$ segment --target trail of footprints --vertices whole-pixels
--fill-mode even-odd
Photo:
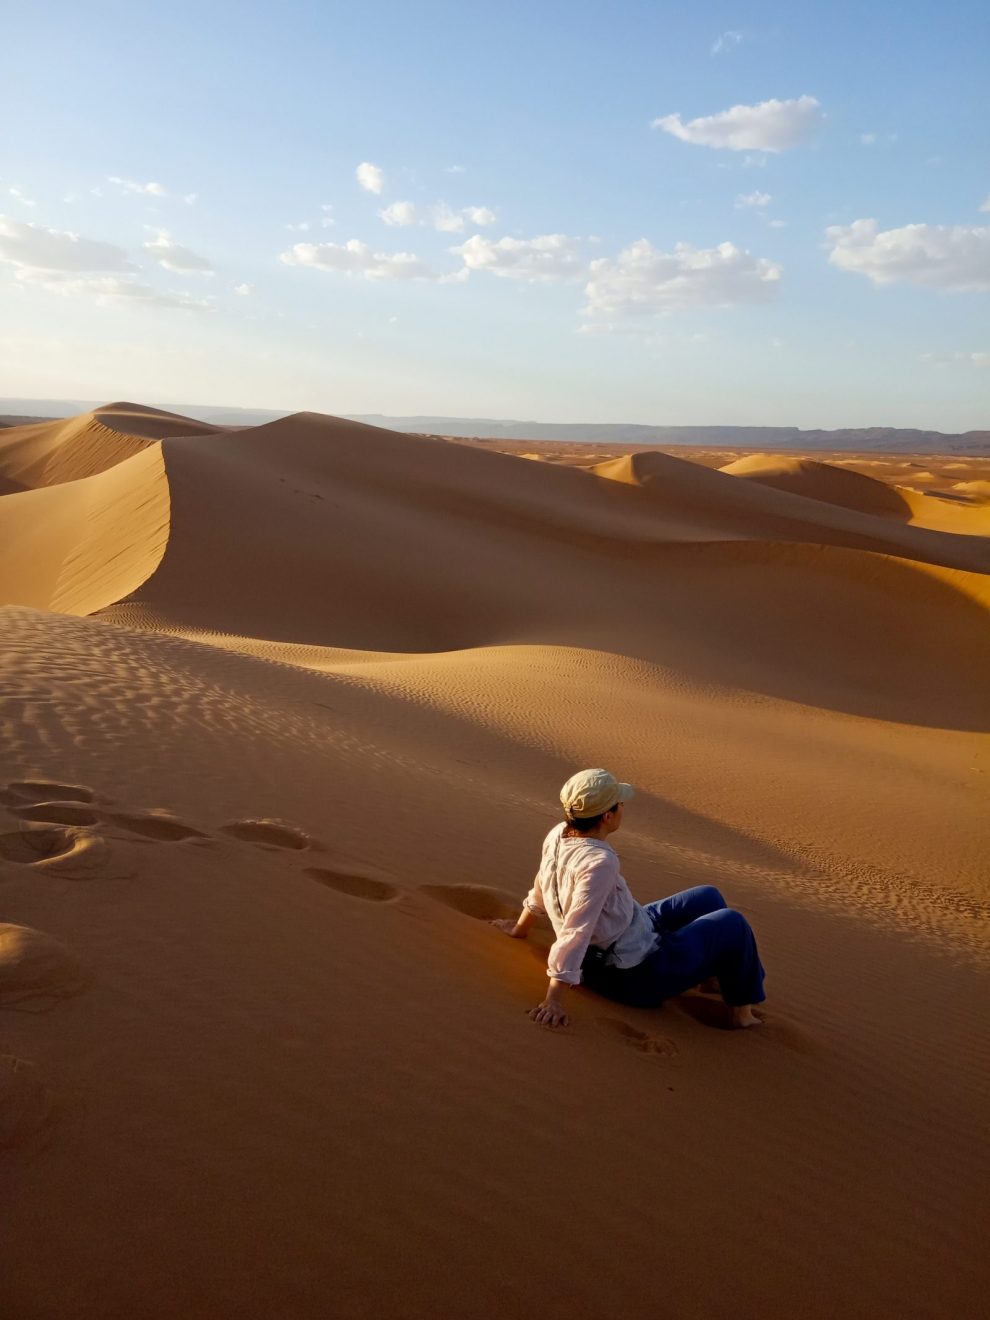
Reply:
[[[0,806],[20,823],[18,830],[0,830],[0,879],[4,863],[69,879],[126,878],[115,875],[105,838],[121,835],[135,843],[205,845],[226,839],[277,853],[323,852],[323,845],[295,826],[265,817],[223,823],[214,835],[166,812],[125,810],[86,786],[39,779],[16,780],[0,786]],[[70,949],[53,937],[31,928],[0,922],[0,1008],[42,1012],[84,988],[89,977]],[[59,1105],[31,1062],[0,1052],[0,1147],[35,1145],[48,1139]],[[515,915],[519,904],[513,895],[484,886],[426,884],[418,889],[423,897],[481,922]],[[338,867],[314,865],[302,867],[303,876],[350,899],[382,904],[398,900],[401,891],[387,880]],[[637,1029],[620,1018],[599,1018],[598,1029],[645,1055],[671,1058],[678,1050],[672,1041]]]
[[[0,803],[22,823],[17,831],[0,832],[0,861],[54,871],[70,879],[101,873],[88,854],[106,847],[103,835],[117,831],[137,842],[206,844],[224,838],[271,851],[301,852],[321,849],[321,845],[300,829],[284,822],[262,817],[227,822],[213,835],[163,811],[124,811],[86,786],[45,780],[17,780],[0,787]],[[380,903],[398,898],[399,889],[384,880],[337,868],[312,866],[302,873],[324,886],[350,897]]]

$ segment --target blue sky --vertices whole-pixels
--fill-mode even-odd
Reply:
[[[5,134],[0,165],[0,395],[95,398],[355,412],[684,424],[902,425],[954,430],[990,427],[990,95],[987,90],[990,20],[984,3],[693,4],[535,0],[481,8],[435,0],[416,3],[169,3],[40,3],[0,9]]]

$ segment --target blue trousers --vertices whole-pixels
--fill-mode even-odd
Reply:
[[[728,907],[721,893],[712,886],[698,886],[645,906],[659,937],[659,946],[635,967],[623,969],[610,966],[591,950],[583,966],[583,980],[591,989],[619,1002],[641,1007],[653,1007],[713,976],[717,978],[723,999],[729,1005],[740,1006],[764,1001],[764,970],[759,959],[755,938],[744,915]]]

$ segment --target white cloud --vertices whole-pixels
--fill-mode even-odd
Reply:
[[[359,185],[365,190],[378,195],[382,194],[386,182],[384,173],[380,168],[369,162],[362,162],[356,169],[355,174]]]
[[[241,283],[233,286],[233,292],[238,295],[246,297],[252,296],[255,291],[255,286],[248,283]]]
[[[788,221],[782,219],[776,218],[769,221],[769,227],[777,229],[782,229],[788,227]]]
[[[743,39],[743,34],[738,31],[729,30],[724,32],[716,39],[711,48],[710,52],[713,56],[733,49],[741,43]]]
[[[437,280],[437,275],[414,254],[402,252],[391,254],[376,252],[368,244],[353,238],[342,245],[331,243],[316,244],[306,243],[295,244],[291,250],[280,255],[279,260],[285,264],[303,266],[329,271],[357,275],[372,280],[403,280],[414,279]]]
[[[380,212],[380,216],[388,226],[401,227],[421,223],[418,210],[414,203],[407,201],[396,201]]]
[[[191,206],[195,204],[198,199],[198,193],[193,192],[183,195],[182,199],[185,204]]]
[[[472,223],[482,227],[486,227],[496,223],[497,217],[495,213],[487,207],[481,206],[465,207],[463,213]]]
[[[121,192],[125,193],[142,194],[160,197],[166,197],[166,191],[162,185],[153,181],[145,183],[126,179],[116,176],[108,176],[108,181],[118,187]]]
[[[975,352],[958,352],[944,353],[928,352],[921,355],[921,360],[936,365],[944,365],[952,363],[962,363],[982,368],[990,368],[990,351],[977,351]]]
[[[214,268],[210,262],[187,248],[175,242],[166,230],[158,230],[153,238],[143,244],[144,249],[165,269],[182,274],[200,273],[212,274]]]
[[[33,208],[36,204],[34,200],[27,197],[20,188],[11,185],[8,189],[9,195],[26,207]]]
[[[860,134],[860,143],[865,146],[874,145],[877,140],[877,134],[873,132],[869,132]]]
[[[160,292],[129,277],[91,275],[33,269],[20,269],[16,277],[23,282],[39,286],[48,291],[68,297],[80,297],[93,300],[99,305],[118,305],[149,306],[190,311],[214,311],[214,302],[208,299],[195,299],[184,293],[174,294]]]
[[[980,206],[979,209],[982,212],[990,212],[990,193]]]
[[[487,207],[466,207],[458,211],[453,210],[445,201],[440,201],[428,208],[420,207],[409,201],[397,201],[380,211],[379,215],[386,224],[395,227],[415,225],[429,225],[441,232],[456,233],[462,232],[465,227],[465,217],[478,226],[486,226],[495,223],[497,216]]]
[[[286,230],[294,232],[308,232],[312,225],[308,222],[290,223],[286,223],[284,227]]]
[[[685,142],[730,150],[777,152],[796,146],[808,139],[822,120],[819,102],[813,96],[803,95],[796,99],[784,101],[771,99],[753,106],[737,105],[720,113],[695,119],[684,124],[679,113],[652,120],[651,127],[661,129]]]
[[[830,262],[842,270],[864,274],[877,285],[905,282],[948,291],[990,291],[990,227],[970,227],[915,224],[880,232],[875,219],[860,219],[847,226],[831,226],[826,231]]]
[[[26,223],[15,222],[0,215],[0,259],[23,269],[56,272],[122,272],[136,269],[124,250],[115,245],[85,238],[71,232],[54,230]]]
[[[769,205],[772,200],[772,196],[770,194],[758,191],[747,194],[739,194],[734,202],[737,209],[753,208],[758,209],[764,208]]]
[[[723,306],[764,301],[774,293],[782,268],[767,259],[754,257],[727,241],[712,249],[698,249],[687,243],[677,244],[673,252],[658,251],[644,238],[624,249],[615,260],[604,258],[592,261],[587,289],[587,315],[619,315],[664,313],[697,306]]]
[[[585,267],[579,256],[576,239],[562,234],[551,234],[523,240],[506,237],[496,241],[475,235],[451,251],[463,257],[465,271],[485,271],[497,276],[536,282],[546,282],[578,277],[584,273]]]
[[[455,164],[450,166],[444,167],[444,172],[451,174],[462,174],[466,172],[464,166]]]

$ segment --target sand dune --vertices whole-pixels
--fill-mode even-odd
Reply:
[[[947,505],[945,501],[903,485],[895,484],[832,464],[809,459],[770,454],[755,454],[723,466],[720,470],[773,488],[859,512],[893,519],[933,530],[972,536],[987,536],[990,532],[990,517],[958,505]],[[930,484],[938,480],[935,474],[925,471],[911,471],[909,480],[916,484]],[[954,483],[953,490],[961,489],[960,483]]]
[[[306,414],[238,432],[214,431],[130,404],[0,436],[2,587],[4,774],[0,790],[0,1094],[0,1143],[8,1160],[1,1311],[31,1317],[495,1316],[778,1317],[977,1316],[989,1283],[980,1209],[990,1163],[981,1135],[990,1094],[987,1040],[990,588],[980,510],[964,506],[966,532],[922,525],[921,496],[824,464],[723,473],[663,454],[635,454],[582,470]],[[496,935],[483,919],[510,912],[528,886],[560,781],[578,764],[611,764],[639,789],[616,845],[637,898],[715,882],[753,919],[769,971],[767,1021],[755,1034],[714,1031],[705,997],[686,994],[655,1013],[625,1009],[577,991],[572,1029],[554,1037],[523,1015],[542,992],[546,933],[527,946]]]

